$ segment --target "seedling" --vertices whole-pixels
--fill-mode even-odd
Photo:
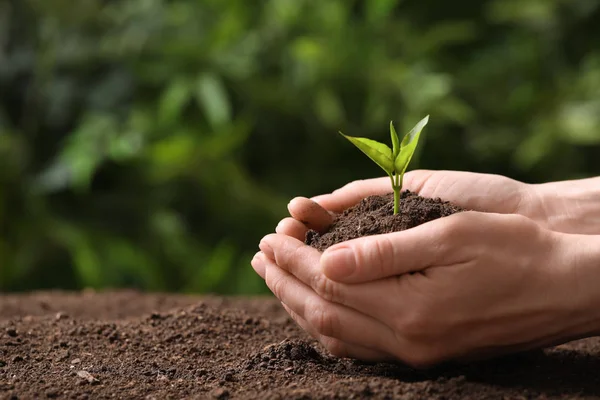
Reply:
[[[415,125],[415,126],[409,133],[405,135],[401,142],[392,122],[390,122],[390,132],[393,146],[391,150],[387,145],[370,139],[348,136],[340,132],[338,132],[352,143],[385,171],[391,179],[394,196],[394,215],[398,214],[399,209],[400,193],[402,186],[404,174],[411,160],[417,146],[420,134],[423,129],[428,122],[430,116],[427,116]]]

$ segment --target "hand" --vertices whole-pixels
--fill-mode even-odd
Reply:
[[[583,254],[599,247],[590,236],[568,235],[546,230],[527,218],[517,215],[490,214],[470,211],[439,219],[402,232],[360,238],[333,246],[322,253],[287,235],[273,234],[266,236],[260,243],[261,250],[252,261],[253,267],[299,325],[316,338],[334,355],[370,360],[400,360],[415,367],[426,367],[449,359],[473,359],[556,344],[584,336],[597,329],[598,290],[587,272],[593,270],[597,279],[598,254],[591,263]]]
[[[540,201],[534,186],[523,183],[503,176],[454,171],[413,170],[405,174],[403,186],[403,190],[409,190],[425,197],[435,198],[439,197],[469,210],[508,214],[517,214],[531,216],[538,207]],[[311,199],[299,197],[292,200],[288,206],[292,218],[282,219],[275,231],[303,240],[307,228],[323,232],[332,222],[332,213],[340,212],[356,204],[365,197],[392,192],[388,177],[353,182],[329,194],[315,197]]]

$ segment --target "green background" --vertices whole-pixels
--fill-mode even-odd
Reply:
[[[393,119],[401,135],[427,114],[432,116],[410,168],[451,169],[504,174],[530,183],[599,175],[600,113],[600,5],[596,0],[466,0],[458,2],[435,0],[268,0],[258,1],[240,0],[5,0],[0,3],[0,291],[14,291],[46,288],[121,287],[184,292],[257,293],[266,289],[248,264],[260,241],[286,213],[287,200],[296,195],[309,196],[331,191],[351,180],[380,176],[380,170],[336,132],[389,142],[388,122]]]

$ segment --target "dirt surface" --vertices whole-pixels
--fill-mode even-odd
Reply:
[[[331,357],[296,327],[274,298],[231,298],[146,295],[130,292],[72,294],[44,293],[20,296],[0,296],[0,399],[114,399],[402,399],[551,399],[600,398],[600,338],[588,339],[542,351],[469,365],[454,366],[448,365],[427,371],[416,371],[402,365],[368,364]]]
[[[95,301],[100,297],[96,292],[89,290],[81,293],[49,292],[33,292],[22,295],[0,295],[0,318],[4,319],[16,316],[35,316],[50,315],[62,312],[68,311],[69,316],[81,319],[118,319],[133,316],[139,316],[143,313],[151,311],[163,311],[172,309],[176,307],[189,305],[199,301],[199,297],[195,296],[168,294],[159,294],[145,295],[133,290],[121,290],[103,294],[99,303]],[[207,302],[211,297],[202,297]]]
[[[389,233],[409,229],[430,221],[462,211],[460,207],[438,198],[434,199],[426,198],[405,190],[401,195],[398,214],[393,215],[393,193],[381,196],[371,196],[364,199],[355,206],[348,209],[336,216],[333,223],[328,232],[321,234],[311,229],[307,234],[305,243],[321,251],[335,244],[360,237],[371,235]]]

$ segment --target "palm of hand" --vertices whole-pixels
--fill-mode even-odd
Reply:
[[[526,199],[532,196],[528,185],[500,175],[483,174],[455,171],[419,171],[411,171],[406,176],[406,188],[424,197],[440,198],[454,203],[464,208],[472,210],[506,214],[520,214]]]

